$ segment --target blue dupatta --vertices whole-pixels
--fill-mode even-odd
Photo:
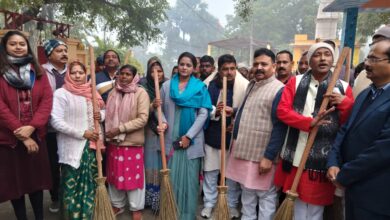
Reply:
[[[193,124],[195,122],[196,110],[200,108],[205,108],[211,111],[212,107],[211,99],[206,86],[203,82],[191,75],[186,87],[184,91],[180,93],[179,90],[179,74],[175,74],[171,80],[170,87],[170,97],[175,103],[177,105],[181,107],[180,123],[179,132],[180,137],[186,134]]]

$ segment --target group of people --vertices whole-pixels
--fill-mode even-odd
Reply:
[[[5,180],[0,182],[0,202],[11,201],[17,220],[27,219],[24,195],[28,193],[36,219],[43,219],[43,190],[50,189],[51,200],[50,211],[59,212],[63,219],[91,219],[93,214],[97,172],[95,152],[97,145],[104,146],[104,166],[110,200],[114,213],[118,216],[128,206],[135,220],[142,219],[142,211],[146,206],[159,213],[161,151],[158,134],[165,134],[165,149],[175,200],[178,206],[180,219],[196,220],[199,194],[203,192],[203,208],[200,215],[210,219],[217,202],[220,170],[222,111],[226,111],[226,173],[227,195],[230,217],[248,220],[273,218],[284,193],[291,189],[309,134],[314,127],[318,127],[318,132],[297,188],[298,196],[294,208],[294,218],[298,220],[323,220],[324,207],[332,204],[336,196],[344,196],[346,220],[371,219],[390,219],[390,213],[387,200],[390,194],[385,184],[390,181],[389,159],[390,95],[390,27],[386,26],[376,32],[361,74],[370,80],[370,84],[353,86],[364,87],[355,98],[350,83],[338,79],[331,95],[326,93],[337,57],[334,45],[324,41],[313,44],[298,61],[297,71],[293,72],[293,55],[287,49],[276,53],[263,47],[254,51],[252,68],[240,72],[234,55],[222,54],[215,63],[211,56],[204,56],[199,59],[189,52],[182,53],[170,79],[166,79],[160,58],[153,57],[148,60],[146,76],[142,78],[133,65],[120,65],[120,57],[115,50],[107,50],[100,59],[104,66],[101,72],[96,73],[97,90],[93,92],[85,65],[78,61],[68,61],[67,45],[59,39],[49,40],[43,45],[48,62],[41,66],[37,61],[26,37],[18,31],[10,31],[2,38],[0,47],[0,179]],[[227,90],[226,103],[222,102],[222,80],[227,77]],[[329,98],[328,111],[319,111],[324,97]],[[162,107],[162,125],[158,126],[157,108]],[[94,126],[94,121],[100,121],[99,133]],[[161,98],[156,98],[156,89],[160,90]],[[93,96],[98,97],[95,104]]]

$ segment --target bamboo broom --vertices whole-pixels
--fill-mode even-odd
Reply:
[[[102,167],[102,159],[101,146],[102,142],[98,140],[96,143],[96,156],[98,172],[98,176],[95,180],[97,183],[95,198],[95,204],[93,216],[93,220],[114,220],[115,218],[105,184],[106,180],[103,176]],[[89,44],[90,66],[90,73],[92,90],[92,94],[93,112],[95,113],[100,111],[97,105],[96,88],[96,80],[94,58],[94,54],[93,47]],[[94,120],[94,125],[95,131],[99,133],[100,127],[98,120]]]
[[[173,191],[172,186],[169,175],[170,171],[167,167],[166,157],[165,152],[165,146],[164,133],[159,131],[159,136],[161,152],[162,166],[162,170],[160,170],[161,176],[160,196],[159,211],[158,220],[178,220],[178,210]],[[156,99],[161,100],[160,93],[159,83],[158,76],[158,72],[154,70],[154,81],[155,85]],[[160,104],[157,108],[158,118],[158,125],[161,129],[162,125],[162,110]]]
[[[309,135],[303,154],[292,185],[291,189],[286,192],[286,197],[285,199],[277,211],[275,215],[274,220],[294,220],[294,202],[298,197],[297,188],[307,160],[309,154],[312,147],[319,128],[320,127],[315,124]],[[325,94],[330,94],[332,93],[339,76],[341,69],[348,52],[348,48],[344,47],[338,61],[334,72],[332,75],[331,80],[328,86],[327,90]],[[329,97],[325,96],[322,102],[319,112],[325,111],[328,105],[329,101]],[[330,112],[328,110],[326,113]]]
[[[220,166],[220,186],[217,187],[218,191],[218,198],[215,211],[214,212],[214,219],[217,220],[229,220],[230,218],[228,205],[227,198],[227,191],[228,187],[225,184],[225,164],[226,142],[226,118],[227,84],[227,78],[224,74],[223,78],[222,101],[224,105],[222,112],[222,116],[221,120],[222,124],[221,135],[221,156],[220,161],[221,159]]]
[[[345,71],[344,80],[346,82],[349,84],[350,78],[351,62],[351,56],[352,56],[351,52],[352,52],[351,48],[348,48],[348,53],[346,59]]]

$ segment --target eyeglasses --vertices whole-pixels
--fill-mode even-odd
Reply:
[[[372,57],[368,57],[364,59],[364,62],[368,62],[373,64],[374,63],[378,63],[382,61],[389,60],[390,60],[389,58],[382,58]]]

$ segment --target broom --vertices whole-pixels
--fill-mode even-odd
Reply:
[[[344,80],[346,82],[349,84],[350,78],[351,62],[351,50],[352,52],[351,48],[348,48],[348,53],[346,57],[345,71]]]
[[[97,183],[95,198],[95,204],[93,216],[93,220],[114,220],[115,218],[105,184],[106,179],[103,175],[102,168],[102,164],[101,141],[96,141],[96,156],[98,172],[98,176],[95,180]],[[96,88],[96,80],[94,58],[94,53],[93,48],[90,44],[89,48],[90,62],[90,74],[91,80],[92,92],[93,112],[99,112],[99,109],[97,105]],[[100,126],[98,120],[94,120],[94,127],[96,132],[99,132]]]
[[[224,106],[222,112],[222,116],[221,120],[222,124],[221,135],[221,149],[220,176],[220,186],[217,187],[218,191],[218,197],[215,211],[214,212],[214,219],[217,220],[226,220],[230,219],[229,210],[227,200],[227,191],[228,187],[225,184],[225,162],[226,140],[226,113],[227,87],[227,77],[223,75],[222,103],[223,101]]]
[[[297,188],[309,154],[313,144],[319,128],[320,127],[315,124],[309,135],[299,166],[295,175],[293,183],[291,189],[286,192],[286,197],[285,199],[277,211],[275,215],[274,220],[293,220],[294,216],[294,202],[298,197]],[[331,94],[338,78],[341,70],[342,65],[347,55],[349,47],[344,47],[338,61],[334,72],[332,75],[331,80],[328,86],[327,90],[325,94]],[[328,105],[329,101],[329,97],[325,96],[322,102],[319,112],[325,111]],[[325,115],[331,111],[328,110],[325,114]]]
[[[159,131],[159,137],[161,149],[162,170],[160,170],[161,176],[160,197],[159,210],[158,220],[178,220],[178,211],[173,191],[171,183],[169,176],[170,171],[167,167],[166,157],[165,152],[165,148],[164,133]],[[160,93],[158,75],[158,71],[154,71],[154,81],[155,85],[156,99],[161,100]],[[158,126],[162,128],[162,110],[160,105],[157,109],[158,117]]]

